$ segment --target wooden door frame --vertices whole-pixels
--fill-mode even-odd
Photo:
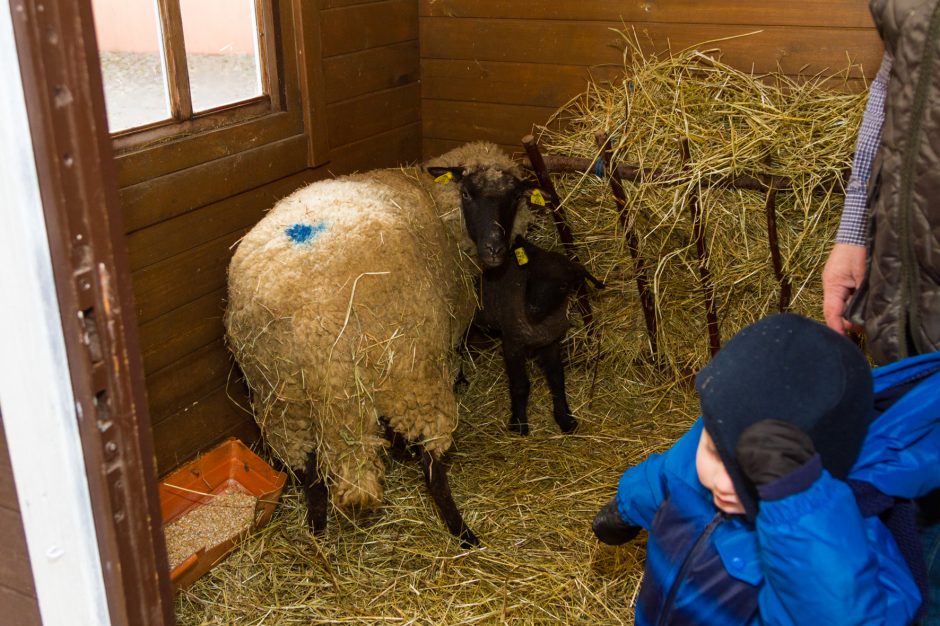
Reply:
[[[109,624],[116,626],[161,626],[175,623],[156,482],[156,474],[130,280],[90,2],[86,0],[8,0],[35,166],[35,181],[43,213],[60,320],[60,329],[74,409],[66,430],[77,429],[85,473]],[[58,599],[43,596],[49,591],[39,578],[54,555],[30,538],[32,530],[27,523],[26,531],[40,606]],[[43,450],[15,450],[20,439],[8,436],[17,429],[6,424],[11,456],[19,456],[22,470],[25,456],[42,456]],[[20,494],[21,504],[33,494]],[[32,207],[18,207],[17,212],[29,211]],[[21,475],[14,459],[14,475]]]

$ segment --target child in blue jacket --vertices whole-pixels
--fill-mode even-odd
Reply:
[[[793,314],[767,317],[740,331],[695,377],[703,417],[671,448],[624,472],[614,499],[595,516],[594,531],[600,540],[615,545],[631,540],[642,528],[649,531],[645,576],[637,600],[636,625],[705,625],[768,624],[807,625],[912,624],[921,606],[925,573],[910,500],[940,487],[940,352],[912,358],[875,370],[874,379],[864,356],[853,344],[821,324]]]

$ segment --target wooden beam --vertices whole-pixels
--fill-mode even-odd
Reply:
[[[193,109],[189,75],[183,31],[183,25],[179,0],[157,0],[161,25],[161,32],[165,62],[167,83],[172,117],[176,120],[180,121],[192,119]]]
[[[251,414],[244,412],[248,402],[238,385],[233,384],[227,389],[224,385],[211,391],[200,401],[184,410],[169,416],[154,427],[154,436],[158,474],[163,475],[212,445],[232,435],[250,443],[257,437],[258,429]]]
[[[327,117],[331,131],[330,138],[331,149],[340,146],[369,138],[393,129],[420,122],[421,116],[421,88],[419,83],[411,83],[404,86],[371,93],[361,97],[333,104],[327,108]]]
[[[322,47],[322,29],[320,11],[312,3],[301,0],[293,0],[291,7],[293,15],[296,44],[296,53],[299,63],[300,90],[305,129],[308,137],[307,166],[314,167],[329,161],[329,129],[326,119],[326,102]]]
[[[97,542],[96,550],[68,544],[69,520],[27,522],[27,540],[34,554],[40,554],[43,531],[64,538],[51,540],[63,561],[50,570],[50,559],[33,560],[36,589],[44,619],[68,624],[71,604],[61,598],[77,587],[89,594],[88,578],[58,581],[76,555],[100,559],[99,574],[107,599],[108,622],[114,626],[160,626],[174,623],[174,609],[153,464],[153,454],[130,277],[122,228],[100,68],[90,1],[28,0],[17,3],[13,25],[22,80],[11,81],[22,85],[34,155],[27,159],[32,165],[41,196],[56,295],[53,305],[59,309],[62,355],[60,367],[67,367],[68,383],[54,393],[70,387],[67,397],[69,428],[37,427],[39,415],[31,416],[32,429],[48,440],[34,450],[46,450],[41,459],[50,475],[59,470],[57,485],[75,484],[63,464],[49,463],[50,456],[62,460],[78,451],[61,449],[63,432],[78,436],[87,492],[49,487],[32,502],[61,500],[77,493],[89,496]],[[4,414],[4,427],[9,438],[12,462],[18,476],[28,470],[15,454],[36,454],[32,449],[19,449],[12,435],[10,415]],[[45,505],[23,513],[26,519],[51,509]],[[34,472],[31,481],[42,480],[42,472]],[[84,621],[87,615],[71,616]]]
[[[232,373],[234,363],[224,341],[219,339],[176,361],[172,365],[147,376],[148,398],[152,424],[157,424],[165,418],[194,404],[207,395],[206,391],[215,387],[225,381],[239,376],[237,370]]]
[[[485,140],[500,144],[518,146],[519,137],[531,133],[534,124],[544,122],[556,109],[548,107],[508,105],[424,99],[422,113],[423,136],[427,138],[454,140],[464,142]]]
[[[501,0],[419,0],[419,14],[423,17],[479,18],[498,19],[620,22],[641,27],[646,23],[730,24],[756,26],[772,25],[859,28],[873,28],[873,22],[866,3],[855,0],[812,0],[796,3],[789,0],[767,0],[758,3],[751,0],[723,0],[719,2],[702,2],[698,0],[672,0],[660,2],[625,2],[619,0],[529,0],[524,3]]]
[[[419,65],[419,47],[416,39],[384,46],[366,49],[331,57],[323,60],[323,92],[328,104],[350,99],[378,91],[406,85],[424,78]]]
[[[296,135],[291,137],[163,176],[122,189],[120,193],[124,224],[127,233],[170,219],[211,203],[297,173],[305,168],[307,153],[306,135]]]
[[[257,188],[224,199],[134,232],[127,236],[126,240],[132,272],[136,271],[192,249],[208,241],[233,232],[247,229],[257,223],[278,200],[311,182],[316,178],[315,170],[304,170],[298,173]]]
[[[224,287],[226,283],[226,273],[234,246],[243,235],[245,231],[236,231],[213,240],[167,260],[147,267],[133,274],[134,291],[138,322],[143,324],[209,293]]]
[[[418,26],[417,5],[414,0],[390,0],[388,1],[353,5],[322,12],[322,50],[324,58],[346,53],[418,39]]]
[[[649,23],[637,28],[637,34],[644,49],[649,52],[680,51],[687,48],[720,49],[722,61],[741,70],[760,74],[779,71],[791,75],[842,72],[852,62],[863,67],[868,76],[872,76],[879,66],[883,49],[876,31],[869,29],[775,26],[754,27],[730,24],[677,24]],[[596,22],[544,20],[526,20],[423,18],[419,21],[422,59],[457,59],[472,62],[492,61],[591,66],[602,64],[623,65],[624,38],[617,32],[625,27],[620,21]],[[859,77],[863,74],[856,68],[851,77]]]
[[[224,332],[222,320],[225,305],[226,287],[221,287],[148,322],[142,323],[140,327],[141,348],[145,372],[148,376],[161,369],[167,367],[191,353],[221,338]]]

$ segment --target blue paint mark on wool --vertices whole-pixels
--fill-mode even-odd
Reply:
[[[294,243],[299,245],[303,244],[307,244],[311,242],[321,233],[327,230],[327,225],[322,222],[313,225],[302,223],[297,223],[285,229],[285,233]]]

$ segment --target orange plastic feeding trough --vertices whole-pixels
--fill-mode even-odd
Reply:
[[[209,507],[232,494],[246,498],[249,507],[255,497],[253,513],[249,512],[244,524],[221,537],[214,535],[207,537],[205,543],[177,564],[171,563],[170,577],[174,588],[178,590],[192,583],[225,557],[235,544],[253,528],[261,527],[270,520],[285,484],[287,474],[275,470],[236,438],[231,438],[166,476],[159,485],[162,519],[164,531],[177,522],[184,522]],[[198,536],[194,545],[203,543]]]

